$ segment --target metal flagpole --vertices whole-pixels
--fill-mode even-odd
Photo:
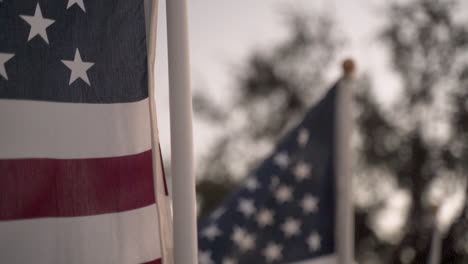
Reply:
[[[438,207],[434,207],[433,210],[434,210],[433,215],[433,231],[431,243],[430,250],[428,258],[428,264],[439,264],[441,261],[442,238],[442,234],[440,229],[438,225],[437,219]]]
[[[431,246],[429,256],[428,264],[438,264],[440,263],[441,255],[441,243],[442,245],[441,233],[438,227],[436,226],[435,225],[433,232]]]
[[[173,191],[174,240],[174,259],[176,264],[188,264],[197,263],[197,259],[198,248],[197,244],[195,178],[193,167],[192,116],[192,106],[190,81],[189,42],[188,25],[187,0],[166,0],[169,72],[170,96],[171,149],[171,160]]]
[[[336,233],[335,237],[339,264],[354,264],[354,216],[352,192],[352,177],[350,159],[350,137],[352,124],[351,120],[352,104],[352,87],[355,68],[355,63],[349,59],[344,61],[343,66],[344,75],[339,84],[337,105],[336,106],[335,130],[336,146],[335,150],[337,155],[336,166],[338,200],[337,207],[337,220]]]

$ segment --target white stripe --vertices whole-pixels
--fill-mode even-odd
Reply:
[[[48,218],[0,222],[0,263],[19,264],[27,263],[36,264],[65,263],[70,264],[96,263],[103,264],[133,264],[147,262],[161,257],[161,252],[159,240],[159,232],[156,205],[120,213],[107,214],[81,217],[59,218]]]
[[[11,100],[0,100],[0,159],[23,158],[51,158],[72,159],[110,157],[122,156],[136,154],[151,149],[150,123],[148,99],[132,103],[100,104],[88,104]]]
[[[330,255],[322,257],[306,260],[301,261],[288,264],[337,264],[338,262],[337,258],[335,254],[331,255]]]
[[[154,186],[156,201],[158,201],[158,211],[161,234],[160,238],[162,251],[162,263],[167,264],[174,264],[173,247],[172,218],[170,212],[170,199],[168,195],[166,195],[164,178],[165,176],[163,171],[162,156],[159,145],[159,138],[155,98],[155,73],[154,75],[156,45],[158,13],[159,0],[144,0],[145,10],[145,19],[148,54],[148,68],[149,106],[152,134],[153,166]]]

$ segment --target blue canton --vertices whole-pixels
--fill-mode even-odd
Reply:
[[[147,51],[145,29],[144,0],[98,0],[2,0],[0,4],[0,99],[51,101],[71,103],[97,103],[102,104],[136,102],[148,97]]]
[[[335,202],[334,143],[335,107],[338,84],[336,84],[319,103],[308,112],[300,125],[291,131],[277,147],[271,156],[262,163],[246,180],[243,186],[229,198],[209,217],[199,224],[199,264],[270,263],[290,263],[312,259],[335,253]]]

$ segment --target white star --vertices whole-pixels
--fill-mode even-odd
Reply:
[[[67,9],[69,9],[72,5],[76,4],[84,11],[82,12],[86,12],[85,6],[83,0],[68,0]]]
[[[284,152],[280,152],[274,157],[274,161],[281,169],[285,169],[288,166],[289,162],[289,156]]]
[[[8,80],[8,77],[6,72],[5,63],[10,60],[10,59],[14,57],[14,54],[8,53],[0,53],[0,76],[1,76],[7,80]]]
[[[73,61],[69,61],[63,60],[61,61],[71,70],[71,74],[69,84],[70,85],[76,80],[79,78],[83,80],[85,82],[90,86],[91,86],[87,73],[87,72],[94,64],[95,63],[87,62],[83,62],[80,53],[78,49],[76,49],[75,56]]]
[[[221,232],[215,224],[209,226],[202,231],[201,235],[211,241],[213,240],[220,235],[221,235]]]
[[[209,251],[200,251],[198,257],[198,259],[200,264],[212,264],[214,263],[212,259],[211,258],[211,252]]]
[[[244,229],[239,227],[235,227],[232,235],[231,238],[235,243],[241,250],[246,251],[252,249],[254,246],[255,238],[252,236],[246,233]]]
[[[251,191],[254,191],[259,188],[259,184],[257,180],[255,179],[257,178],[252,177],[248,179],[246,183],[246,188]]]
[[[242,251],[246,251],[250,250],[254,248],[255,241],[255,237],[251,235],[247,234],[246,234],[239,245],[239,246]]]
[[[271,180],[270,187],[271,190],[273,190],[277,187],[280,182],[279,178],[277,177],[279,176],[273,176]]]
[[[301,206],[303,210],[304,213],[306,214],[319,211],[318,210],[318,204],[319,200],[313,196],[311,195],[306,195],[301,202]]]
[[[221,207],[221,208],[216,209],[211,216],[212,219],[217,219],[222,215],[225,213],[225,209]]]
[[[281,228],[285,236],[286,237],[288,238],[299,234],[300,230],[300,226],[301,224],[299,220],[296,220],[292,218],[288,218],[285,223],[281,226]]]
[[[274,224],[273,223],[273,214],[271,210],[266,209],[262,209],[258,214],[256,219],[258,223],[259,226],[263,228],[263,227]]]
[[[253,214],[255,213],[256,209],[252,200],[248,199],[242,199],[239,201],[238,210],[243,213],[245,217],[249,217]]]
[[[300,130],[299,133],[297,140],[300,146],[303,147],[308,143],[309,137],[309,133],[307,129],[304,128]]]
[[[320,235],[316,232],[314,232],[308,237],[307,242],[308,245],[310,250],[314,252],[320,249],[321,247],[321,240]]]
[[[237,264],[237,263],[234,259],[230,258],[224,258],[222,264]]]
[[[262,252],[265,257],[267,261],[267,262],[271,262],[280,260],[282,257],[282,252],[281,254],[282,248],[283,247],[277,244],[273,243],[270,242],[267,246]]]
[[[243,228],[239,227],[234,227],[234,230],[232,235],[231,236],[231,240],[235,242],[237,244],[239,244],[246,234],[245,230]]]
[[[43,17],[41,9],[39,3],[38,3],[36,7],[35,13],[34,16],[20,15],[20,17],[28,23],[31,27],[28,39],[28,41],[32,39],[34,37],[38,35],[41,36],[44,41],[48,44],[49,44],[49,42],[47,34],[46,29],[55,22],[55,20],[47,19]]]
[[[295,167],[293,172],[298,182],[302,181],[310,177],[311,166],[306,163],[302,162],[299,162]]]
[[[292,192],[291,188],[284,185],[279,187],[275,194],[276,199],[281,203],[283,203],[291,200],[292,198]]]

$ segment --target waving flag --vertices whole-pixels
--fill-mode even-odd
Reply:
[[[143,0],[101,0],[97,1],[77,0],[2,0],[0,4],[0,263],[161,263],[162,250],[160,222],[167,222],[167,215],[161,214],[155,198],[164,188],[156,184],[162,176],[160,156],[157,140],[153,138],[148,93],[148,64],[145,26],[145,6]],[[153,177],[155,170],[159,175]]]
[[[246,179],[244,186],[230,198],[205,221],[199,225],[199,264],[270,263],[300,263],[325,264],[338,263],[336,234],[337,220],[337,196],[336,187],[337,181],[335,165],[336,158],[335,121],[338,92],[341,86],[339,81],[317,105],[308,112],[300,125],[291,132],[277,147],[272,156],[268,159]]]

